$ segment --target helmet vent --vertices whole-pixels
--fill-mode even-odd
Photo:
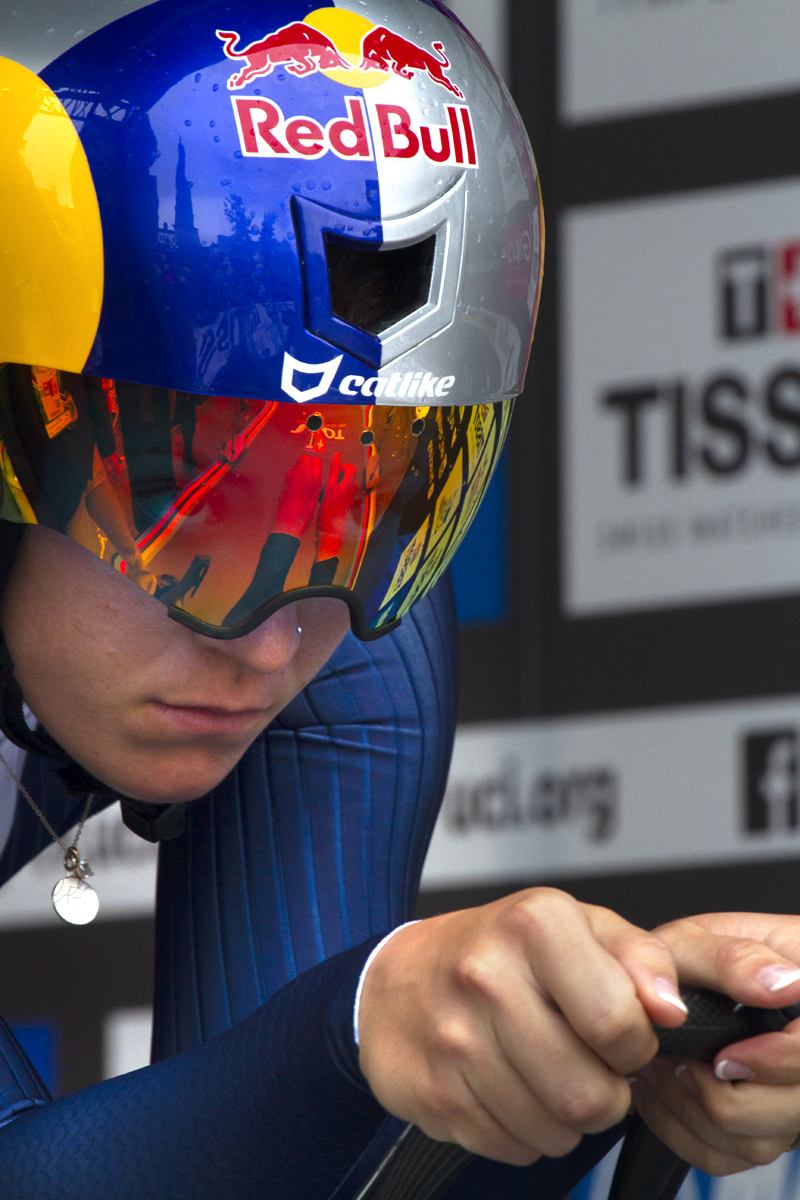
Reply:
[[[386,250],[325,234],[325,244],[332,313],[341,320],[374,336],[378,335],[425,305],[429,301],[436,245],[436,233],[424,240],[401,248]]]

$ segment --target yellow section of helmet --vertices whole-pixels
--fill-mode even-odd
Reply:
[[[103,252],[101,223],[96,193],[85,154],[72,122],[57,97],[37,75],[13,61],[0,57],[0,362],[41,363],[76,372],[82,371],[94,340],[99,322],[103,290]]]

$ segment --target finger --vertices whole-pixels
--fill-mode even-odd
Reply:
[[[764,1084],[783,1085],[800,1084],[800,1021],[794,1021],[784,1031],[765,1034],[725,1047],[718,1055],[713,1063],[717,1079],[731,1081],[754,1081]]]
[[[512,1129],[520,1136],[527,1120],[525,1102],[531,1103],[531,1114],[542,1112],[549,1114],[547,1122],[542,1122],[542,1137],[547,1139],[534,1143],[547,1156],[559,1156],[573,1147],[564,1145],[565,1130],[582,1134],[601,1132],[622,1120],[630,1105],[630,1093],[624,1077],[611,1069],[580,1039],[561,1014],[555,1011],[537,992],[528,989],[527,994],[516,997],[507,991],[492,998],[492,1025],[497,1048],[494,1055],[476,1055],[467,1072],[470,1084],[490,1111],[499,1117],[506,1111],[507,1094],[516,1097],[508,1111]]]
[[[741,1137],[792,1138],[800,1129],[800,1083],[778,1086],[747,1082],[735,1083],[720,1081],[707,1064],[692,1064],[676,1063],[674,1078],[698,1102],[713,1127],[726,1135]]]
[[[671,949],[662,939],[631,924],[610,910],[590,905],[584,905],[589,923],[598,941],[625,969],[633,982],[638,997],[651,1020],[660,1025],[674,1027],[682,1024],[689,1012],[680,996],[675,960]]]
[[[504,940],[475,941],[468,956],[458,964],[457,975],[468,1011],[482,1013],[481,1027],[488,1027],[499,1056],[511,1064],[526,1085],[556,1120],[574,1130],[589,1134],[608,1128],[623,1118],[631,1102],[623,1074],[611,1070],[586,1043],[541,990],[524,957],[524,944],[519,944],[512,959]],[[490,1071],[490,1092],[498,1094],[503,1090]],[[456,1053],[462,1053],[456,1042]]]
[[[536,889],[527,902],[522,900],[510,915],[524,926],[532,952],[530,966],[545,994],[551,996],[573,1030],[607,1065],[622,1075],[629,1074],[648,1061],[657,1052],[657,1042],[648,1017],[638,999],[635,987],[627,971],[599,942],[582,906],[565,893],[552,889]]]
[[[582,1139],[583,1131],[559,1119],[534,1092],[529,1084],[509,1061],[499,1044],[480,1046],[477,1053],[473,1053],[464,1067],[464,1076],[471,1091],[482,1107],[505,1133],[530,1152],[555,1158],[570,1153]],[[628,1087],[624,1085],[626,1110],[630,1103]]]
[[[658,934],[673,950],[681,983],[717,990],[744,1004],[772,1008],[790,1005],[800,1000],[800,940],[794,960],[785,956],[766,941],[736,934],[719,934],[694,919],[660,927]]]
[[[474,1154],[519,1166],[529,1165],[539,1157],[539,1152],[526,1141],[516,1137],[481,1104],[464,1079],[445,1077],[419,1085],[417,1098],[401,1112],[401,1106],[393,1108],[395,1114],[416,1124],[422,1131],[435,1140],[455,1143]]]
[[[720,1145],[720,1138],[711,1131],[711,1140],[706,1136],[709,1132],[698,1103],[687,1114],[688,1120],[673,1111],[662,1088],[656,1090],[640,1075],[631,1082],[631,1090],[637,1110],[651,1130],[683,1160],[711,1175],[726,1175],[739,1172],[774,1161],[786,1148],[786,1139],[764,1139],[730,1138]]]

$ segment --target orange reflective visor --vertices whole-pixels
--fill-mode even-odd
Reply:
[[[503,445],[514,401],[466,407],[319,405],[199,395],[33,367],[7,365],[0,369],[0,458],[3,486],[0,519],[44,524],[71,537],[168,606],[172,618],[209,637],[232,638],[245,635],[285,603],[317,595],[340,597],[349,605],[353,630],[362,640],[381,636],[431,588],[447,567],[483,497]]]

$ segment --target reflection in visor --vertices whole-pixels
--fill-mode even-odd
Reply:
[[[67,534],[161,600],[176,619],[214,637],[236,637],[250,631],[281,604],[310,595],[338,595],[349,603],[355,632],[371,638],[385,631],[434,585],[455,552],[485,492],[505,437],[514,401],[468,407],[321,406],[197,395],[37,368],[6,366],[0,374],[0,461],[4,485],[0,518],[41,523]]]

